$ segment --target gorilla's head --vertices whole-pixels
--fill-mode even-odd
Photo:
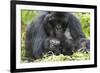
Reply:
[[[48,17],[48,23],[53,27],[54,31],[54,32],[59,33],[64,33],[66,29],[67,25],[67,23],[68,15],[66,19],[66,13],[64,12],[51,12],[51,13]]]

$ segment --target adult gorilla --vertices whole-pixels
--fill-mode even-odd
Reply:
[[[75,16],[70,13],[66,12],[41,12],[36,22],[31,25],[29,25],[28,29],[27,27],[26,36],[26,56],[29,58],[39,58],[43,56],[43,54],[44,54],[51,50],[49,49],[52,48],[54,49],[50,51],[53,51],[55,55],[56,54],[61,54],[61,53],[65,55],[71,55],[73,54],[73,50],[75,50],[79,49],[80,45],[80,39],[86,38],[85,37],[85,36],[83,32],[82,31],[81,25],[79,21]],[[56,47],[49,47],[53,44],[49,42],[52,40],[60,42],[59,43],[58,45],[57,42],[54,42],[54,44],[55,46],[59,46],[59,48]]]

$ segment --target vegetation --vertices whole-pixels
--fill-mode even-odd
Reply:
[[[84,52],[85,53],[79,52],[74,53],[72,56],[66,56],[68,55],[65,56],[61,54],[58,56],[54,55],[50,56],[44,55],[45,56],[41,59],[36,60],[33,62],[48,62],[51,61],[49,62],[53,61],[51,62],[60,61],[71,61],[78,60],[76,61],[85,60],[89,60],[90,58],[89,54],[90,55],[91,54]]]
[[[25,62],[24,57],[25,59],[25,40],[26,36],[25,38],[26,33],[26,29],[27,25],[29,25],[33,22],[34,22],[36,18],[38,15],[38,11],[26,10],[22,10],[21,13],[21,61],[24,62]],[[71,56],[66,56],[62,55],[62,54],[58,56],[52,55],[53,56],[43,55],[45,56],[41,59],[36,60],[33,62],[41,62],[56,61],[64,61],[79,60],[89,60],[90,58],[90,53],[82,52],[76,52]],[[80,13],[76,12],[78,13],[73,13],[80,21],[82,25],[82,29],[88,39],[90,36],[90,13],[86,13],[78,12]]]
[[[83,31],[88,39],[90,36],[90,13],[75,13],[76,17],[81,21],[79,22],[83,25],[82,26]]]

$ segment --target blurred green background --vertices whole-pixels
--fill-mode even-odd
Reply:
[[[27,10],[21,10],[21,62],[25,62],[25,51],[26,53],[25,48],[25,38],[27,25],[31,25],[32,22],[34,22],[39,13],[39,11]],[[72,60],[89,60],[90,58],[90,54],[89,53],[81,52],[77,52],[75,53],[71,56],[65,56],[61,54],[62,55],[57,56],[53,55],[54,56],[49,56],[43,55],[45,56],[41,59],[38,59],[33,62],[41,62],[56,61],[64,61],[69,60],[67,61]],[[73,14],[80,20],[82,27],[83,32],[85,33],[87,39],[88,38],[89,40],[90,34],[90,13],[84,12],[86,13],[80,12],[74,12],[76,13],[71,13]]]

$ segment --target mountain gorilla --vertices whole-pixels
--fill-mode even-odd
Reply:
[[[31,58],[32,58],[36,59],[41,57],[45,54],[48,53],[52,53],[56,55],[62,54],[65,55],[72,55],[74,50],[76,50],[80,48],[80,39],[81,39],[85,38],[85,36],[83,32],[82,31],[81,25],[79,21],[73,14],[66,12],[41,12],[36,22],[32,23],[32,25],[29,25],[28,29],[27,27],[26,36],[26,57]]]

